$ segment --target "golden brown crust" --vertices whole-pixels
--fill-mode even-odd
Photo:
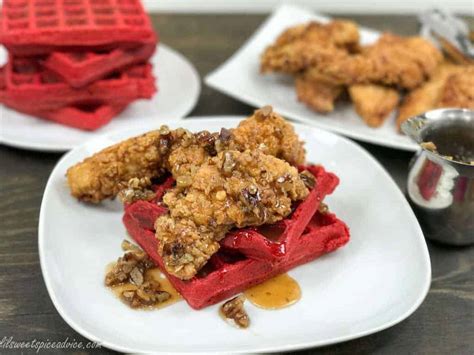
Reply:
[[[292,126],[280,116],[272,111],[271,107],[265,107],[240,123],[238,127],[232,131],[224,130],[225,137],[217,133],[210,133],[205,131],[194,134],[182,128],[171,130],[164,126],[157,130],[129,139],[107,148],[68,169],[67,174],[67,180],[73,196],[81,200],[96,203],[107,198],[114,197],[121,189],[126,188],[128,182],[134,178],[149,179],[160,176],[164,170],[170,171],[176,179],[192,175],[198,166],[202,164],[209,155],[214,155],[219,151],[230,147],[237,150],[256,149],[283,159],[294,165],[304,164],[305,156],[303,144],[299,139]]]
[[[302,165],[305,161],[305,153],[304,144],[299,138],[292,125],[275,112],[273,110],[271,106],[267,106],[255,111],[253,115],[244,120],[232,131],[232,135],[229,147],[240,151],[258,149],[265,153],[284,160],[295,166]]]
[[[302,200],[307,196],[308,191],[296,168],[284,161],[263,153],[260,149],[243,151],[228,150],[220,152],[217,156],[210,158],[203,164],[199,166],[191,180],[172,189],[164,196],[163,201],[169,208],[169,214],[158,218],[156,225],[156,234],[159,241],[159,252],[162,256],[168,272],[182,279],[192,278],[196,273],[219,248],[218,242],[233,227],[255,226],[279,221],[291,213],[292,201]]]
[[[266,106],[239,124],[237,128],[214,133],[204,131],[193,134],[184,129],[169,130],[166,126],[138,137],[129,139],[106,149],[70,168],[67,173],[68,181],[73,195],[80,199],[95,202],[114,196],[123,188],[128,187],[122,194],[127,202],[133,202],[137,199],[149,199],[150,194],[147,188],[151,183],[151,179],[166,171],[171,172],[176,181],[176,186],[167,192],[162,200],[170,211],[156,220],[155,224],[160,253],[169,272],[182,279],[191,279],[219,248],[218,242],[233,227],[254,226],[279,221],[291,213],[292,202],[304,199],[309,192],[306,184],[314,183],[314,177],[299,172],[295,166],[305,162],[305,152],[303,146],[292,126],[272,110],[271,106]]]
[[[438,107],[459,108],[463,108],[474,109],[474,65],[466,66],[459,72],[452,74],[448,77],[441,93],[440,99],[437,105]]]
[[[437,69],[431,78],[421,86],[407,94],[399,108],[399,111],[397,119],[397,126],[399,130],[403,122],[410,118],[437,107],[441,98],[444,86],[448,77],[460,71],[463,71],[465,67],[447,63],[442,63]]]
[[[343,91],[343,86],[319,79],[317,77],[309,78],[303,73],[296,76],[295,85],[297,96],[299,101],[304,103],[316,112],[325,113],[333,111],[336,99],[340,96]]]
[[[361,84],[357,85],[349,86],[349,94],[355,106],[355,110],[368,126],[373,127],[377,127],[381,126],[391,113],[397,106],[400,98],[397,90],[379,85],[373,84]]]
[[[316,63],[325,63],[330,60],[335,56],[345,55],[347,49],[353,47],[359,42],[359,34],[357,26],[354,22],[340,20],[336,20],[327,24],[323,24],[316,22],[311,22],[307,24],[292,27],[283,32],[277,39],[274,44],[268,47],[261,56],[261,72],[269,72],[296,73]]]
[[[322,113],[331,112],[334,108],[334,102],[345,89],[350,87],[351,95],[356,105],[355,109],[368,125],[375,127],[380,126],[399,102],[399,95],[396,89],[416,89],[433,75],[442,60],[442,53],[429,41],[419,36],[402,37],[387,33],[383,34],[374,44],[367,46],[360,46],[357,24],[345,21],[333,21],[328,24],[310,23],[292,27],[283,32],[274,43],[265,50],[261,58],[261,71],[286,73],[295,76],[295,83],[298,100],[302,102],[315,111]],[[427,106],[420,102],[419,106]],[[381,85],[388,86],[384,89]]]
[[[160,174],[160,166],[162,162],[161,155],[159,151],[159,143],[161,135],[157,130],[124,141],[107,148],[68,169],[67,174],[67,179],[72,195],[78,199],[91,202],[96,203],[106,198],[115,196],[129,180],[136,177],[147,178],[151,178]]]
[[[432,75],[442,59],[440,51],[428,41],[420,37],[401,37],[390,34],[383,34],[375,44],[363,48],[360,54],[336,57],[329,63],[322,65],[315,65],[318,75],[324,75],[327,81],[343,85],[349,85],[365,83],[378,83],[388,85],[393,85],[408,89],[413,89],[421,84]]]

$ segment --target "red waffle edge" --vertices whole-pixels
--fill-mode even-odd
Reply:
[[[349,241],[349,231],[347,226],[332,213],[322,214],[318,212],[320,202],[326,195],[332,193],[339,180],[334,174],[326,172],[323,167],[317,166],[305,167],[316,176],[316,186],[290,217],[283,221],[289,229],[276,241],[272,241],[260,234],[258,228],[248,228],[229,233],[221,243],[221,248],[208,263],[214,270],[205,275],[198,276],[188,281],[184,281],[166,273],[170,281],[192,308],[199,309],[217,303],[269,278],[335,250]],[[167,210],[155,202],[139,201],[125,207],[123,221],[130,235],[150,256],[160,268],[164,270],[162,259],[157,253],[158,245],[153,228],[156,218]],[[160,198],[165,189],[161,188],[157,191]],[[248,241],[242,244],[242,240],[251,235]],[[171,185],[168,180],[166,189]],[[235,259],[237,252],[239,256]]]
[[[156,37],[153,31],[150,20],[144,10],[140,0],[4,0],[1,11],[0,24],[0,43],[4,44],[13,53],[25,55],[43,54],[62,47],[81,46],[93,46],[99,47],[114,45],[118,47],[142,43],[156,43]]]
[[[156,48],[156,44],[146,44],[139,47],[127,49],[123,48],[118,48],[105,52],[84,51],[78,52],[54,52],[49,55],[46,60],[42,63],[44,67],[57,74],[72,87],[76,88],[80,88],[88,85],[107,76],[115,71],[119,71],[124,68],[133,65],[144,63],[152,56]]]
[[[97,104],[87,107],[87,105],[79,106],[68,106],[48,111],[39,111],[27,109],[20,107],[9,106],[16,110],[36,117],[45,119],[71,127],[83,130],[91,131],[96,130],[110,122],[113,118],[122,112],[128,105],[128,103],[119,103],[115,104]]]
[[[67,106],[73,106],[85,102],[92,101],[101,102],[113,105],[131,101],[142,98],[147,99],[152,97],[156,90],[151,64],[136,65],[127,69],[113,77],[100,80],[80,89],[72,88],[55,74],[45,69],[35,59],[11,58],[2,71],[2,84],[0,92],[0,102],[15,108],[21,107],[23,110],[48,111]]]

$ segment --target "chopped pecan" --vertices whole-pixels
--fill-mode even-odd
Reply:
[[[172,145],[173,141],[172,135],[171,131],[168,126],[164,125],[159,128],[160,137],[158,143],[158,147],[160,154],[164,155],[168,153]]]
[[[139,286],[143,283],[144,279],[144,277],[141,271],[136,267],[132,269],[132,270],[130,273],[130,281],[134,284],[138,286]]]
[[[273,111],[273,110],[272,106],[268,105],[265,106],[255,112],[257,114],[259,114],[265,118],[271,115]]]
[[[195,136],[198,142],[199,143],[203,146],[207,153],[211,156],[216,156],[217,152],[215,145],[217,137],[215,136],[218,136],[207,131],[202,131],[197,133],[196,132]]]
[[[127,240],[124,239],[121,244],[121,247],[123,251],[130,251],[141,252],[142,250],[136,245],[131,243]]]
[[[134,308],[157,305],[168,300],[171,296],[169,293],[160,289],[160,285],[157,281],[149,280],[139,286],[135,289],[126,290],[121,293],[120,298],[131,307]]]
[[[248,205],[254,207],[258,205],[258,204],[261,200],[260,193],[258,189],[255,185],[250,185],[242,190],[243,202]]]
[[[222,316],[229,320],[234,321],[236,325],[240,328],[247,328],[250,323],[250,319],[243,306],[245,299],[242,295],[240,295],[224,303],[220,308],[220,312]]]
[[[228,129],[224,128],[222,128],[219,134],[219,138],[222,142],[226,142],[229,141],[232,135],[232,131]]]
[[[305,170],[299,174],[300,177],[303,182],[308,189],[313,189],[316,183],[316,181],[314,175],[309,172],[310,171]]]
[[[180,258],[184,256],[185,250],[185,249],[183,245],[177,242],[169,244],[165,245],[163,250],[164,254],[171,256],[173,260],[181,259]]]
[[[155,192],[148,188],[151,186],[151,180],[148,178],[136,178],[136,177],[129,180],[126,187],[119,192],[118,196],[120,200],[124,203],[132,203],[139,200],[143,200],[148,201],[152,200],[155,196]]]
[[[276,182],[279,183],[283,183],[289,181],[293,180],[292,179],[291,175],[289,174],[285,174],[277,178]]]
[[[236,162],[231,152],[225,152],[224,157],[222,168],[222,170],[226,176],[230,176],[236,165]]]
[[[150,268],[154,267],[154,264],[145,252],[137,247],[132,247],[130,242],[123,242],[122,247],[128,250],[123,256],[119,258],[110,271],[105,275],[105,282],[106,286],[114,286],[128,282],[132,283],[138,286],[142,284],[144,280],[144,273]]]
[[[329,213],[329,209],[328,205],[322,202],[320,202],[320,207],[319,205],[318,212],[320,212],[321,214],[325,214]]]

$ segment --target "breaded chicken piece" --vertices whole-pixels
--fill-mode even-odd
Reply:
[[[400,130],[401,124],[409,118],[430,110],[437,107],[441,97],[447,78],[453,74],[463,70],[463,68],[465,67],[447,63],[442,63],[437,69],[431,78],[421,86],[407,94],[399,108],[399,111],[397,119],[397,126]]]
[[[128,181],[134,178],[148,179],[161,176],[166,171],[171,172],[174,178],[179,181],[188,179],[194,172],[209,156],[216,155],[219,151],[230,148],[242,151],[249,149],[259,149],[263,152],[283,159],[294,165],[304,164],[305,156],[303,144],[299,139],[292,126],[268,106],[256,111],[254,115],[241,122],[237,128],[232,130],[223,130],[219,133],[210,133],[205,131],[194,134],[184,129],[170,130],[165,126],[157,130],[124,141],[107,148],[99,152],[68,169],[67,178],[72,195],[80,200],[97,203],[104,199],[116,196],[119,191],[127,186]]]
[[[97,203],[104,199],[116,196],[122,189],[126,188],[128,183],[131,179],[138,178],[142,181],[147,181],[151,183],[151,179],[161,176],[166,171],[170,171],[175,178],[185,174],[192,174],[194,165],[202,163],[207,156],[206,145],[198,141],[198,136],[182,128],[171,130],[163,125],[159,130],[151,131],[140,136],[128,139],[103,150],[68,169],[67,178],[71,193],[74,197],[87,202]]]
[[[436,107],[457,108],[463,108],[474,109],[474,64],[469,66],[464,66],[463,69],[456,73],[452,74],[448,77],[441,93],[440,99]]]
[[[381,126],[398,104],[400,96],[397,90],[379,85],[373,84],[361,84],[357,85],[353,85],[349,87],[349,94],[351,99],[354,104],[356,111],[368,126],[373,127],[377,127]]]
[[[275,112],[273,110],[271,106],[267,106],[255,111],[253,115],[240,122],[237,128],[231,130],[231,134],[229,148],[240,151],[258,149],[265,153],[284,160],[292,165],[296,166],[304,164],[305,160],[305,153],[304,144],[299,138],[292,125]]]
[[[310,108],[317,112],[326,113],[333,111],[336,99],[340,96],[344,89],[344,87],[340,85],[335,85],[323,79],[319,81],[316,77],[309,78],[303,73],[296,76],[295,85],[297,96],[299,101],[305,103]]]
[[[256,226],[268,223],[275,223],[290,214],[292,202],[304,199],[309,193],[304,181],[299,175],[297,169],[286,162],[256,149],[242,152],[231,150],[221,151],[217,156],[208,158],[206,162],[198,167],[192,179],[175,187],[165,194],[163,201],[169,209],[169,213],[158,218],[155,224],[157,237],[159,241],[159,253],[163,258],[168,272],[182,279],[191,279],[197,272],[219,248],[219,242],[232,227]]]
[[[314,73],[319,76],[323,75],[327,80],[342,85],[347,85],[371,83],[376,83],[408,89],[416,88],[432,75],[442,60],[442,54],[432,43],[421,37],[401,37],[391,34],[383,34],[375,44],[363,48],[360,54],[336,57],[329,63],[322,65],[314,64],[307,74]]]
[[[296,73],[316,63],[324,64],[337,56],[344,56],[347,50],[357,45],[359,38],[358,26],[352,21],[335,20],[326,24],[322,24],[314,21],[307,24],[292,27],[283,32],[277,39],[274,44],[268,47],[261,56],[261,72],[267,72]]]
[[[159,130],[155,130],[134,138],[129,139],[109,147],[75,165],[68,169],[67,174],[67,179],[72,195],[81,200],[96,203],[106,198],[115,196],[124,186],[129,180],[136,177],[145,178],[151,178],[159,175],[163,166],[162,155],[160,151],[160,147],[163,140]]]

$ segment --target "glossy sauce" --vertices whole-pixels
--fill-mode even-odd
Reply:
[[[290,306],[298,301],[301,297],[301,290],[299,284],[291,277],[286,273],[277,276],[262,283],[247,289],[244,293],[247,299],[253,304],[264,309],[278,309]]]
[[[159,268],[154,268],[147,271],[144,276],[145,281],[152,279],[160,283],[160,289],[169,293],[171,297],[167,300],[156,305],[151,305],[143,306],[136,309],[151,309],[149,310],[160,309],[166,307],[175,303],[181,300],[182,296],[177,292],[166,277],[160,270]],[[120,299],[121,295],[124,291],[131,290],[136,290],[137,288],[134,284],[130,283],[125,283],[118,285],[109,287],[116,296]],[[111,269],[114,263],[113,263],[107,267],[107,271]]]

